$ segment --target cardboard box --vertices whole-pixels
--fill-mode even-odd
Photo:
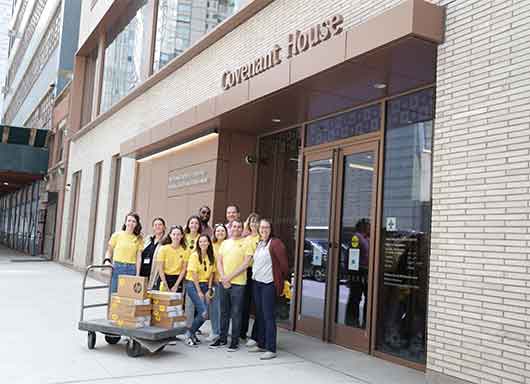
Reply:
[[[119,275],[118,280],[118,296],[123,297],[135,299],[139,299],[143,300],[147,298],[147,278],[138,276]]]
[[[152,313],[152,317],[153,321],[161,321],[161,319],[165,319],[170,318],[176,319],[180,321],[182,320],[186,321],[186,316],[182,315],[184,314],[176,311],[169,312],[165,312],[153,311]]]
[[[176,312],[182,315],[184,310],[182,305],[179,305],[169,306],[157,304],[158,305],[152,305],[152,311],[155,312]]]
[[[123,314],[112,312],[110,313],[110,317],[109,319],[113,321],[118,321],[139,322],[145,322],[149,323],[146,325],[149,325],[151,321],[151,316],[150,314],[139,316],[131,316],[128,314]]]
[[[175,292],[157,291],[149,291],[148,295],[151,299],[153,304],[158,305],[168,306],[169,307],[183,305],[183,297],[182,293]]]
[[[115,303],[111,303],[110,312],[111,314],[115,313],[116,314],[122,315],[125,317],[132,318],[146,316],[151,316],[152,306],[150,305],[127,305]]]
[[[118,304],[131,305],[150,305],[151,303],[151,299],[147,298],[148,299],[135,299],[127,297],[123,297],[116,295],[118,294],[113,294],[111,297],[111,304],[115,304],[114,303]]]
[[[150,322],[145,320],[129,321],[131,320],[116,320],[112,321],[112,323],[117,326],[122,328],[133,329],[141,328],[150,326]]]
[[[161,328],[170,329],[180,327],[186,327],[186,323],[185,319],[183,320],[178,317],[176,318],[165,318],[161,319],[158,321],[153,321],[151,325],[157,327]]]

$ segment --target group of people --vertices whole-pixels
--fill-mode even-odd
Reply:
[[[238,351],[240,339],[244,341],[250,352],[264,352],[259,358],[266,360],[276,357],[276,330],[275,305],[277,297],[282,295],[285,281],[288,277],[288,259],[285,246],[281,240],[273,236],[272,221],[260,217],[257,213],[251,213],[245,221],[241,220],[239,206],[232,204],[226,207],[226,222],[210,226],[211,209],[206,206],[200,208],[197,215],[189,217],[184,228],[179,225],[173,225],[167,230],[165,220],[159,216],[152,221],[152,234],[144,239],[139,215],[134,212],[127,214],[121,231],[114,233],[109,241],[106,256],[114,263],[110,291],[117,292],[118,275],[136,275],[148,277],[148,288],[185,293],[185,312],[187,320],[186,345],[194,347],[200,344],[200,329],[207,319],[211,322],[211,332],[207,340],[212,348],[228,347],[228,352]],[[255,318],[250,337],[247,337],[252,301],[255,307]],[[228,344],[228,334],[230,322],[231,326],[230,344]]]

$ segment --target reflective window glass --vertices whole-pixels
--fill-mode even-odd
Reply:
[[[219,0],[206,2],[194,0],[159,0],[153,70],[156,71],[162,68],[171,60],[179,55],[192,45],[205,34],[234,13],[237,9],[239,5],[239,1],[235,0]]]
[[[123,15],[121,20],[111,27],[107,32],[107,45],[105,51],[104,69],[101,104],[101,113],[107,110],[129,92],[142,81],[142,68],[148,58],[146,54],[146,40],[147,0],[140,0],[133,2],[134,6],[127,8],[127,13]]]
[[[428,264],[430,247],[432,139],[434,102],[434,89],[429,89],[394,99],[387,103],[387,126],[385,138],[385,154],[383,204],[381,239],[381,258],[377,326],[377,349],[414,362],[425,363],[426,355],[426,319],[428,279]]]

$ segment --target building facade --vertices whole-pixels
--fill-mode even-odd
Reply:
[[[167,0],[148,1],[133,9],[122,2],[98,0],[92,7],[84,4],[72,92],[70,145],[60,259],[80,267],[102,259],[108,238],[131,209],[139,211],[147,228],[152,217],[163,216],[169,223],[182,223],[204,203],[212,207],[215,222],[223,221],[225,204],[238,203],[244,215],[255,210],[271,218],[289,250],[293,299],[281,302],[279,315],[284,327],[421,370],[432,383],[527,383],[530,378],[529,350],[530,186],[530,110],[527,104],[530,54],[529,3],[516,1],[374,0],[364,2],[252,0],[198,41],[182,42],[180,20],[169,32]],[[177,56],[164,58],[157,51],[157,45]],[[139,48],[152,54],[134,56]]]
[[[28,220],[37,224],[32,227],[20,226],[11,227],[8,237],[36,238],[36,244],[31,250],[32,255],[43,252],[51,257],[54,249],[50,244],[53,238],[50,234],[46,237],[45,232],[55,227],[56,209],[48,210],[48,202],[54,208],[58,196],[65,187],[58,182],[47,183],[49,177],[56,178],[56,172],[64,173],[64,168],[56,167],[54,153],[57,148],[52,146],[57,142],[62,146],[64,130],[56,130],[53,126],[53,111],[58,97],[65,91],[73,76],[73,63],[78,41],[81,0],[17,0],[12,2],[8,49],[9,55],[3,90],[3,122],[4,144],[16,144],[39,148],[39,154],[44,151],[53,156],[39,157],[42,161],[37,175],[26,175],[24,169],[18,169],[17,164],[36,160],[37,156],[24,157],[23,152],[19,152],[22,160],[10,168],[2,167],[6,187],[14,185],[21,188],[31,180],[38,179],[33,186],[24,187],[37,191],[35,202],[38,207]],[[13,196],[5,196],[5,201],[23,201]],[[7,206],[6,211],[17,212],[14,206]],[[15,247],[29,252],[28,247]],[[46,175],[48,169],[52,170],[51,176]]]

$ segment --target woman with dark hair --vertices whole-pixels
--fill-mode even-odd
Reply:
[[[118,287],[118,275],[138,275],[140,270],[141,260],[141,255],[143,247],[143,240],[141,234],[142,227],[140,222],[140,218],[137,213],[131,212],[126,215],[122,230],[114,233],[109,241],[105,257],[111,260],[114,268],[111,279],[111,293],[116,292]]]
[[[270,220],[262,219],[259,224],[259,233],[261,239],[254,254],[253,275],[253,292],[256,309],[257,339],[257,345],[250,348],[248,352],[264,352],[260,359],[265,360],[271,359],[276,357],[276,313],[275,308],[276,298],[282,295],[285,280],[288,276],[288,259],[285,246],[280,239],[273,237],[272,226]]]
[[[160,290],[169,290],[173,292],[177,291],[186,274],[186,268],[189,257],[189,253],[184,238],[184,229],[179,225],[175,225],[170,228],[169,232],[163,239],[157,255],[157,265],[160,276]]]
[[[185,228],[185,238],[186,244],[190,254],[196,249],[198,240],[200,235],[201,225],[201,221],[199,216],[193,215],[188,218]],[[194,317],[195,310],[193,302],[187,293],[186,294],[185,307],[186,323],[189,329],[191,327]]]
[[[220,334],[220,314],[221,310],[220,297],[218,286],[219,282],[219,277],[217,272],[214,277],[211,294],[210,293],[209,315],[211,326],[211,333],[207,340],[210,342],[217,340]],[[226,227],[223,223],[214,225],[212,242],[215,260],[217,261],[221,244],[228,238],[228,232]]]
[[[201,222],[199,217],[195,215],[188,217],[188,219],[184,230],[185,234],[185,239],[188,249],[192,252],[196,249],[197,241],[201,233]]]
[[[157,267],[153,268],[153,261],[156,253],[165,234],[166,226],[164,219],[160,217],[156,217],[152,222],[153,235],[149,236],[144,243],[144,248],[141,255],[141,260],[140,275],[149,278],[148,287],[150,290],[158,279],[158,272]]]
[[[211,240],[208,235],[201,235],[198,240],[198,246],[195,252],[191,254],[188,265],[185,284],[187,293],[193,302],[196,310],[196,313],[191,326],[186,333],[185,343],[189,346],[197,346],[200,342],[196,335],[197,331],[208,318],[208,307],[212,290],[213,279],[215,274],[215,261],[213,248]]]

